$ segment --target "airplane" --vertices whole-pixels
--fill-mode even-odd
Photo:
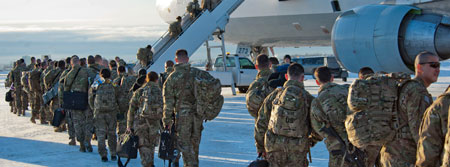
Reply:
[[[261,53],[267,53],[269,48],[279,47],[331,46],[340,64],[351,72],[358,72],[361,67],[370,67],[377,71],[394,72],[406,72],[411,73],[415,70],[413,66],[415,56],[422,51],[427,51],[435,53],[443,60],[450,59],[450,0],[306,0],[245,0],[230,16],[229,22],[226,26],[224,36],[226,42],[238,45],[237,54],[244,54],[257,55]],[[173,22],[174,18],[186,12],[186,6],[192,0],[157,0],[156,5],[161,18],[168,23]]]

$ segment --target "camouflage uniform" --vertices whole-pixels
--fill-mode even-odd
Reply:
[[[172,124],[175,118],[175,126],[171,128],[176,131],[177,137],[177,147],[183,155],[184,167],[199,166],[198,160],[199,150],[199,146],[201,138],[201,133],[203,129],[202,120],[197,114],[196,111],[193,80],[199,71],[199,70],[190,66],[187,62],[186,64],[178,64],[174,66],[175,70],[169,77],[164,84],[163,94],[164,100],[164,106],[163,123],[165,127]],[[177,100],[182,99],[181,102]],[[185,78],[188,73],[189,75]]]
[[[258,113],[258,116],[256,120],[254,132],[255,139],[255,143],[258,153],[260,153],[265,152],[264,143],[265,139],[265,135],[267,131],[270,117],[272,108],[272,103],[276,96],[283,89],[279,88],[277,89],[276,89],[265,98],[263,104],[262,104]]]
[[[217,7],[222,0],[202,0],[201,7],[203,9],[209,9],[207,10],[211,11],[216,7]]]
[[[306,156],[309,151],[310,143],[311,142],[309,138],[311,130],[309,119],[309,113],[311,101],[313,100],[312,96],[304,89],[303,83],[292,80],[288,80],[283,87],[282,93],[278,93],[273,103],[273,104],[282,99],[278,99],[282,94],[293,95],[290,103],[296,108],[295,112],[308,112],[306,113],[298,113],[304,116],[296,119],[297,120],[277,120],[278,115],[273,113],[274,110],[271,113],[268,125],[268,129],[265,135],[264,144],[265,150],[267,154],[267,159],[270,165],[274,167],[293,166],[308,166],[308,164]],[[274,122],[284,122],[295,122],[299,121],[298,129],[289,129],[287,133],[292,134],[292,131],[295,131],[295,137],[278,134],[286,132],[285,128],[278,129],[278,125]],[[293,101],[296,104],[292,104]],[[272,109],[275,109],[274,105]]]
[[[447,87],[447,91],[437,99],[427,111],[436,110],[438,110],[438,112],[445,113],[449,114],[448,113],[450,110],[449,106],[450,100],[450,85],[448,89]],[[449,126],[447,122],[447,126],[444,128],[441,129],[445,129],[446,133],[445,141],[444,150],[442,161],[442,167],[450,167],[450,133],[448,132],[448,128]],[[419,151],[418,154],[418,160],[422,159]],[[446,121],[448,122],[448,119],[446,120],[445,119],[441,121]],[[421,147],[419,144],[419,149],[420,151]],[[436,145],[432,147],[433,149]],[[436,133],[440,133],[438,132],[436,131]],[[443,124],[438,124],[441,125]],[[434,136],[429,136],[432,137]]]
[[[326,83],[319,88],[318,94],[317,98],[312,101],[311,108],[311,123],[312,127],[322,138],[326,138],[325,143],[329,152],[329,167],[340,167],[344,156],[346,152],[339,152],[337,155],[332,153],[335,152],[340,151],[343,146],[336,137],[328,134],[319,130],[324,127],[332,127],[344,141],[347,146],[349,142],[348,140],[346,131],[345,126],[345,122],[347,115],[347,104],[348,86],[344,86],[338,85],[334,83]],[[345,161],[343,166],[357,166],[346,161]]]
[[[36,63],[29,63],[31,64],[27,65],[27,71],[32,71],[35,67]]]
[[[112,81],[116,79],[118,77],[117,68],[118,67],[115,67],[110,70],[111,72],[111,79]]]
[[[198,15],[202,10],[200,7],[199,3],[198,5],[198,0],[194,0],[193,2],[189,2],[187,8],[186,8],[192,18],[196,18]]]
[[[442,164],[444,166],[448,166],[448,149],[444,150],[443,145],[448,148],[448,140],[446,137],[446,133],[448,136],[448,116],[450,100],[450,90],[447,90],[444,94],[438,97],[430,107],[426,110],[424,115],[420,126],[420,130],[418,136],[419,137],[416,156],[417,158],[416,162],[416,166],[423,167],[434,166],[438,166]],[[442,163],[441,159],[444,154],[444,158],[442,160],[446,163]]]
[[[88,110],[85,111],[86,121],[86,134],[87,138],[85,140],[89,143],[91,142],[92,136],[95,130],[94,125],[94,115],[93,113],[94,109],[92,109],[89,105]],[[96,83],[96,79],[100,79],[99,75],[98,75],[101,69],[103,69],[104,68],[97,64],[88,64],[87,70],[88,68],[88,79],[89,85],[92,85],[95,81]],[[87,147],[91,147],[90,145]]]
[[[274,90],[268,85],[268,79],[272,73],[273,72],[269,69],[262,69],[264,70],[259,71],[255,79],[250,85],[248,89],[248,92],[254,91],[252,90],[257,89],[261,89],[261,94],[258,94],[259,97],[260,95],[263,99],[264,98]],[[250,101],[253,100],[254,100],[259,98],[255,98],[249,93],[247,95],[246,97],[247,107],[250,114],[250,115],[256,119],[258,116],[258,111],[260,107],[262,103],[258,105],[259,107],[252,107],[256,109],[255,110],[247,104],[253,104],[255,105],[260,102]]]
[[[70,110],[65,110],[65,121],[67,124],[67,130],[69,135],[69,139],[74,140],[76,136],[72,117],[72,112],[71,114]],[[70,70],[71,70],[71,66],[70,65],[67,69],[62,72],[60,78],[59,83],[60,81],[58,92],[58,99],[60,102],[60,103],[62,107],[63,100],[64,84],[65,78]]]
[[[178,21],[171,23],[169,27],[170,36],[173,38],[177,38],[182,32],[181,21],[180,22]]]
[[[54,87],[59,80],[61,75],[62,71],[60,68],[56,68],[48,72],[44,77],[44,84],[45,84],[47,89],[45,90],[49,91]],[[52,99],[49,104],[50,113],[53,115],[51,115],[53,118],[54,111],[60,107],[59,101],[60,100],[56,97]],[[61,123],[61,128],[65,125],[65,121]],[[62,129],[58,129],[57,131],[61,130]]]
[[[153,165],[154,159],[154,154],[155,148],[158,144],[160,125],[160,121],[162,117],[163,102],[161,90],[159,87],[158,83],[153,82],[149,82],[141,88],[136,91],[131,99],[129,107],[127,125],[128,129],[134,129],[135,134],[139,137],[139,151],[141,159],[141,164],[145,167],[149,167]]]
[[[23,111],[24,109],[23,115],[25,115],[25,111],[28,107],[29,99],[30,87],[29,89],[28,79],[29,75],[28,71],[23,71],[22,74],[21,80],[22,90],[23,100],[22,105]],[[29,68],[25,67],[26,70],[29,70],[27,69]]]
[[[117,86],[119,94],[118,95],[119,112],[118,115],[118,126],[117,128],[118,132],[117,132],[119,135],[125,133],[127,126],[127,115],[128,109],[130,102],[131,97],[133,96],[133,92],[130,90],[133,85],[133,84],[136,79],[136,77],[125,73],[123,74],[122,74],[113,81],[113,84]]]
[[[11,88],[12,84],[12,71],[13,73],[12,69],[8,74],[6,79],[5,82],[5,88]],[[10,112],[14,112],[15,114],[15,106],[14,101],[13,99],[10,103],[9,101],[10,109],[11,109]]]
[[[108,135],[108,145],[111,157],[116,155],[116,132],[115,134],[116,126],[116,115],[118,110],[117,97],[117,91],[109,79],[104,80],[102,79],[93,84],[90,90],[89,95],[89,102],[90,106],[94,109],[94,121],[98,143],[98,151],[101,157],[107,157],[107,153],[105,141]]]
[[[64,80],[64,91],[69,91],[88,92],[88,71],[86,68],[82,67],[79,65],[75,65],[67,74]],[[91,136],[89,136],[87,131],[86,124],[86,114],[89,110],[90,109],[83,110],[85,111],[77,110],[71,110],[67,109],[67,111],[71,113],[71,117],[73,122],[75,133],[77,139],[80,143],[80,148],[83,152],[86,145],[90,145],[90,140]],[[75,79],[75,76],[78,70],[80,70],[78,74]]]
[[[41,103],[40,112],[40,117],[41,123],[45,123],[49,121],[52,121],[52,114],[50,110],[50,106],[47,104],[45,104]],[[44,77],[53,69],[52,66],[48,66],[47,68],[42,71],[40,80],[41,86],[41,88],[44,94],[48,89],[46,85],[45,86]]]
[[[17,66],[17,67],[12,70],[12,75],[9,77],[12,79],[9,79],[13,82],[14,88],[14,101],[16,110],[16,114],[20,115],[20,114],[24,113],[23,102],[23,92],[21,83],[21,79],[22,71],[26,71],[25,70],[24,66],[20,65]]]
[[[419,129],[425,110],[431,105],[433,100],[431,95],[428,92],[422,80],[418,78],[415,78],[404,83],[400,89],[399,97],[398,112],[400,125],[405,125],[398,131],[394,140],[384,145],[380,153],[380,161],[383,166],[397,166],[401,167],[406,166],[414,166],[416,159],[416,149],[419,142]]]
[[[30,73],[29,82],[29,86],[31,89],[30,94],[31,92],[31,101],[32,115],[31,120],[34,121],[34,119],[39,117],[39,113],[42,101],[42,90],[40,86],[40,80],[41,70],[37,68],[34,68]]]

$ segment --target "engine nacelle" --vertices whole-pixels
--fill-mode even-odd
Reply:
[[[414,70],[414,60],[417,54],[423,51],[427,51],[435,53],[443,60],[450,58],[450,35],[449,18],[435,14],[423,14],[420,9],[413,6],[401,5],[367,5],[350,10],[343,13],[338,17],[332,31],[332,45],[334,53],[343,67],[352,72],[358,72],[361,67],[371,67],[374,71],[397,72],[405,72],[412,73]]]

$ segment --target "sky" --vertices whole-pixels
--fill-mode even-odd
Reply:
[[[119,56],[127,61],[135,61],[136,53],[139,48],[155,42],[168,28],[168,24],[161,19],[156,8],[156,0],[36,0],[0,0],[0,64],[9,63],[23,56],[34,56],[39,57],[48,54],[54,59],[59,59],[76,54],[82,57],[98,54],[110,59]],[[331,53],[331,48],[310,48],[292,49],[274,48],[281,54],[289,53],[290,54],[306,51]],[[190,59],[204,59],[207,50],[202,46]],[[230,45],[226,47],[228,52],[234,53],[236,46]],[[212,52],[221,52],[217,49]]]

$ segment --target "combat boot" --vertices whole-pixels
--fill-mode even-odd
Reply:
[[[74,138],[72,138],[68,144],[71,145],[75,146],[76,144],[76,142]]]
[[[108,160],[109,159],[105,156],[106,157],[101,157],[101,161],[103,162],[107,162]]]
[[[59,127],[55,127],[54,130],[54,132],[62,132],[62,129]]]
[[[86,148],[84,143],[82,142],[80,142],[80,150],[78,151],[82,152],[86,152]]]
[[[174,167],[179,167],[179,162],[173,162],[172,165]]]
[[[47,124],[49,123],[43,120],[40,120],[40,124]]]
[[[30,120],[33,124],[36,124],[35,118],[33,117],[31,117]]]
[[[118,158],[114,155],[111,156],[111,161],[116,161],[117,159]]]

